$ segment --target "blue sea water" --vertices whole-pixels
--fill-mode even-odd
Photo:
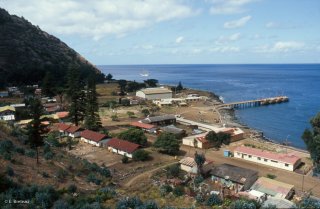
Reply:
[[[158,79],[161,84],[172,84],[176,85],[180,80],[185,87],[211,91],[222,97],[225,102],[230,102],[285,95],[290,98],[290,102],[286,103],[236,110],[236,115],[239,120],[251,127],[264,132],[265,136],[275,141],[282,142],[287,138],[291,145],[300,148],[306,148],[301,138],[304,129],[310,127],[309,122],[312,117],[318,112],[320,112],[320,64],[280,64],[268,65],[260,64],[258,65],[129,65],[107,66],[109,65],[98,66],[105,74],[110,73],[117,79],[124,79],[142,81],[148,78],[153,78]],[[149,77],[143,77],[139,74],[146,71],[149,71]]]

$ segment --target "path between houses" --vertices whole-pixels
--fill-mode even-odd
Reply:
[[[149,179],[150,178],[152,173],[153,173],[158,170],[166,167],[177,163],[179,161],[173,161],[175,162],[171,162],[156,168],[149,170],[146,171],[134,177],[127,182],[122,186],[127,187],[129,187],[139,179],[143,177],[147,177],[147,175]]]

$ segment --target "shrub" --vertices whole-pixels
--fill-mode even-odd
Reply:
[[[45,144],[44,147],[43,152],[46,153],[51,151],[51,149],[49,145],[47,144]]]
[[[51,145],[55,147],[61,147],[61,144],[57,139],[59,133],[56,133],[52,132],[51,134],[50,132],[45,141]]]
[[[73,193],[75,193],[77,190],[77,186],[73,184],[72,184],[68,186],[68,192]]]
[[[12,176],[14,176],[14,170],[11,168],[13,167],[7,166],[6,171],[7,175]]]
[[[272,174],[267,174],[267,178],[274,179],[277,177],[276,175]]]
[[[25,154],[25,155],[29,157],[34,158],[36,157],[36,151],[32,150],[27,150]]]
[[[55,202],[53,208],[54,209],[71,209],[70,205],[66,202],[63,200],[59,200]]]
[[[230,206],[230,209],[257,209],[256,205],[253,202],[245,200],[238,200],[234,201]]]
[[[98,179],[94,173],[90,173],[87,177],[87,182],[91,182],[97,184],[95,185],[100,185],[101,181],[102,180]]]
[[[67,172],[63,169],[60,168],[57,172],[56,175],[59,180],[63,180],[67,175]]]
[[[134,152],[132,158],[133,156],[133,160],[138,161],[145,161],[149,159],[149,152],[146,151],[142,149],[140,149]]]
[[[49,160],[53,158],[54,156],[54,152],[53,154],[50,150],[49,152],[47,152],[44,154],[44,158],[47,160]]]
[[[99,171],[100,175],[101,175],[107,178],[110,177],[111,177],[111,173],[109,169],[105,167],[102,168],[101,167]]]
[[[201,175],[199,175],[194,178],[194,182],[197,186],[198,185],[205,180],[204,179]]]
[[[43,177],[45,178],[49,178],[50,177],[49,174],[43,171],[42,174]]]
[[[184,194],[184,187],[180,186],[176,186],[173,190],[173,194],[178,197],[179,196],[185,195]]]
[[[204,195],[200,193],[198,193],[195,198],[198,203],[203,203],[205,200]]]
[[[15,147],[13,143],[11,142],[13,141],[7,140],[3,140],[5,141],[0,141],[0,154],[4,154],[5,152],[9,152],[13,151],[13,150]]]
[[[122,158],[122,163],[126,164],[127,162],[128,164],[129,158],[126,156],[128,155],[124,155]]]
[[[119,201],[118,202],[116,205],[116,209],[120,209],[135,208],[139,208],[140,205],[141,207],[143,203],[142,202],[138,197],[132,197],[128,198],[125,198]]]
[[[163,132],[165,133],[161,133],[157,138],[153,146],[159,149],[160,152],[172,155],[178,154],[180,147],[179,141],[176,139],[175,135],[169,133]]]
[[[168,166],[166,170],[167,170],[167,176],[172,177],[179,177],[181,171],[180,168],[179,164],[173,164],[175,165]]]
[[[25,149],[22,147],[16,147],[15,151],[20,154],[23,155],[25,154]]]
[[[107,201],[105,200],[112,199],[114,196],[115,198],[116,192],[114,189],[115,188],[109,187],[103,187],[105,188],[100,188],[102,189],[98,190],[97,195],[102,201]]]
[[[12,158],[12,154],[8,152],[4,152],[6,153],[3,153],[3,158],[6,160],[11,160]]]
[[[161,186],[160,189],[160,195],[163,196],[164,196],[173,191],[173,189],[170,185],[166,184],[165,184]]]
[[[206,203],[207,206],[221,205],[222,203],[222,201],[219,196],[215,194],[211,194],[208,199]]]

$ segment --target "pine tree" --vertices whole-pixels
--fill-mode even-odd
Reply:
[[[42,135],[44,132],[44,127],[41,123],[41,119],[40,118],[43,113],[43,107],[39,99],[32,99],[30,103],[30,112],[32,116],[32,121],[28,126],[28,141],[29,143],[32,148],[36,149],[37,163],[38,165],[39,161],[39,153],[38,148],[43,145],[43,139]]]
[[[55,95],[54,90],[54,80],[51,72],[49,71],[47,71],[43,79],[42,88],[42,94],[46,96],[51,97]]]
[[[101,126],[101,122],[100,117],[98,113],[99,109],[97,100],[96,85],[95,81],[95,77],[90,77],[88,80],[87,90],[86,101],[85,120],[84,124],[87,129],[98,131]]]
[[[71,66],[68,71],[68,80],[67,85],[68,87],[66,92],[68,96],[70,101],[69,114],[70,117],[72,122],[76,125],[78,125],[84,119],[85,105],[85,94],[83,90],[83,85],[80,80],[80,74],[79,69],[75,66]]]

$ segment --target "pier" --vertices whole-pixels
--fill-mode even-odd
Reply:
[[[286,96],[276,96],[278,97],[266,98],[259,99],[253,100],[244,101],[228,103],[217,105],[216,107],[220,109],[223,108],[244,108],[260,106],[265,105],[282,103],[290,101],[288,100],[290,99]]]

